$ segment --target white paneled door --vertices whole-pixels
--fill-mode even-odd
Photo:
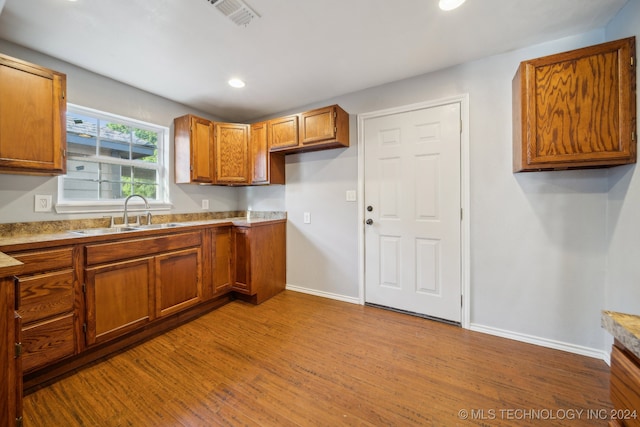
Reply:
[[[451,104],[371,117],[364,120],[364,131],[365,233],[365,302],[371,303],[455,322],[461,322],[461,103]]]

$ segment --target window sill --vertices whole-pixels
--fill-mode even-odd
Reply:
[[[93,202],[90,204],[84,203],[57,203],[55,206],[56,213],[63,214],[107,213],[109,214],[116,213],[122,214],[124,208],[124,202],[106,202]],[[162,202],[149,202],[150,207],[149,212],[168,211],[174,207],[171,203]],[[133,213],[147,212],[147,210],[142,203],[132,200],[128,205],[128,210]]]

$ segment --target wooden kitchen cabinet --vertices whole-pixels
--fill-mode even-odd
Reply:
[[[212,281],[213,295],[219,295],[231,290],[232,284],[232,253],[231,249],[232,245],[232,227],[218,227],[211,230],[212,236],[212,253],[211,257]]]
[[[300,146],[305,150],[335,147],[349,147],[348,122],[348,115],[343,109],[336,105],[305,112],[300,114]]]
[[[250,163],[249,160],[249,125],[228,123],[220,123],[216,122],[214,125],[215,133],[215,158],[216,184],[238,185],[243,184],[249,184],[250,179],[249,174]]]
[[[286,283],[286,222],[276,222],[275,223],[257,224],[245,227],[236,226],[233,230],[234,274],[234,281],[233,290],[237,292],[240,298],[256,304],[260,304],[285,289]]]
[[[283,153],[269,152],[268,126],[267,122],[260,122],[251,125],[250,130],[251,170],[251,185],[280,184],[285,184],[285,158]]]
[[[79,338],[80,318],[79,287],[74,264],[78,249],[69,247],[10,253],[12,257],[24,263],[23,271],[17,278],[21,303],[18,312],[22,319],[22,338],[23,356],[22,367],[24,372],[28,373],[34,370],[78,353],[80,346]]]
[[[299,136],[298,115],[292,115],[270,120],[267,123],[268,141],[270,151],[276,151],[290,149],[299,145]]]
[[[66,75],[43,67],[4,55],[0,55],[0,129],[0,172],[48,175],[64,174],[66,170]]]
[[[214,124],[209,120],[192,115],[185,115],[174,120],[175,176],[175,183],[186,183],[215,184],[214,148]]]
[[[609,425],[613,427],[620,426],[636,427],[640,425],[640,360],[620,343],[617,339],[612,347],[611,358],[611,369],[610,392],[611,400],[614,406],[614,411],[610,412],[612,416]]]
[[[0,372],[3,372],[0,376],[0,427],[5,427],[21,425],[22,421],[22,381],[21,368],[22,358],[20,349],[21,337],[21,330],[20,317],[16,311],[19,307],[19,298],[17,298],[17,284],[13,276],[20,273],[22,266],[18,261],[0,253],[4,267],[0,268]]]
[[[157,318],[172,314],[199,303],[203,297],[202,274],[202,232],[190,232],[147,238],[134,238],[105,243],[98,243],[85,246],[86,316],[87,323],[86,339],[88,346],[108,341],[143,327]]]
[[[512,82],[513,98],[513,172],[604,167],[636,163],[636,92],[635,37],[624,39],[522,62],[519,67]]]

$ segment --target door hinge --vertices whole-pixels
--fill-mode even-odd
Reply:
[[[22,343],[20,342],[16,343],[15,344],[15,358],[19,358],[22,354]]]
[[[21,416],[17,418],[16,418],[15,422],[15,426],[18,427],[23,427],[23,417]]]
[[[460,208],[460,219],[462,222],[463,218],[463,208]]]
[[[462,134],[463,130],[463,122],[461,118],[460,123],[460,134]]]
[[[465,306],[463,304],[463,295],[461,295],[461,307]]]

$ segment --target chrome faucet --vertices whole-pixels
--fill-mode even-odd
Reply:
[[[150,208],[149,204],[147,200],[144,196],[137,194],[132,194],[126,198],[124,203],[124,207],[123,226],[129,226],[128,212],[127,214],[128,208],[128,203],[131,198],[135,197],[139,197],[144,201],[146,210],[147,224],[151,224],[152,217],[151,215]],[[139,216],[137,222],[139,224]]]

